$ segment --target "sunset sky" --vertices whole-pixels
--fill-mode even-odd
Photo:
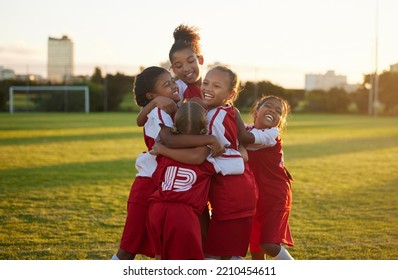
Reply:
[[[48,37],[61,37],[66,34],[74,42],[75,62],[75,74],[92,74],[95,66],[100,67],[104,73],[114,73],[118,71],[128,75],[136,75],[140,66],[158,65],[168,60],[168,52],[173,41],[172,32],[181,23],[198,26],[200,32],[202,49],[206,64],[219,62],[230,65],[243,80],[268,80],[286,88],[303,88],[305,73],[323,74],[329,70],[335,70],[337,74],[346,75],[349,83],[361,83],[364,74],[375,70],[376,26],[378,26],[378,71],[389,70],[390,65],[398,62],[398,0],[376,0],[233,0],[193,1],[171,0],[166,1],[100,0],[91,1],[71,0],[0,0],[0,66],[13,69],[19,74],[31,73],[46,76],[47,46]],[[376,9],[378,5],[378,20],[376,24]]]

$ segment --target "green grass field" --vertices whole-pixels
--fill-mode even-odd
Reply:
[[[25,260],[68,259],[110,259],[117,249],[124,224],[127,197],[135,174],[134,162],[137,155],[145,149],[141,129],[135,126],[135,113],[71,114],[11,114],[2,113],[0,119],[0,259]],[[291,224],[295,247],[289,250],[296,259],[309,260],[339,259],[374,260],[398,260],[398,118],[332,115],[293,115],[289,119],[287,131],[283,134],[286,165],[294,177]]]

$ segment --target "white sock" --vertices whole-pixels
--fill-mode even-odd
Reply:
[[[112,260],[120,260],[116,254],[114,254],[111,259]]]
[[[294,259],[285,248],[284,246],[281,246],[280,252],[278,254],[274,259],[277,260],[294,260]]]

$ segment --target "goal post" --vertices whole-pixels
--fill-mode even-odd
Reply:
[[[85,113],[89,113],[90,110],[89,105],[89,87],[87,86],[11,86],[9,89],[9,113],[14,113],[14,91],[84,91],[85,101]]]

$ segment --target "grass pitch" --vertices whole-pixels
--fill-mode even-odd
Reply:
[[[123,228],[126,211],[126,202],[135,173],[134,163],[137,155],[145,149],[141,129],[135,126],[136,115],[132,113],[66,114],[0,114],[0,259],[25,260],[68,259],[109,259],[116,251]],[[288,121],[287,131],[283,135],[285,164],[295,178],[293,185],[293,208],[290,220],[295,246],[288,251],[297,259],[340,259],[371,260],[398,259],[398,134],[398,118],[337,115],[307,115],[293,114]],[[251,117],[244,115],[248,122]]]

